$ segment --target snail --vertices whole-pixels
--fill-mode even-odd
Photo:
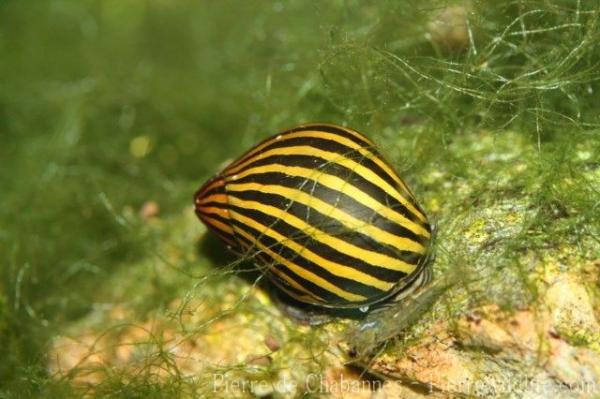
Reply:
[[[331,124],[305,124],[272,136],[256,145],[201,186],[194,196],[195,211],[200,220],[238,255],[252,258],[283,296],[291,299],[291,316],[315,325],[322,319],[312,316],[321,310],[325,313],[353,311],[365,312],[384,304],[401,300],[430,281],[431,273],[429,258],[432,228],[424,211],[409,188],[377,150],[371,140],[354,130]]]

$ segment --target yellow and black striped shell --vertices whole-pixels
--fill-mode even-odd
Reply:
[[[310,124],[291,129],[266,139],[251,149],[202,186],[195,195],[195,210],[199,218],[238,254],[253,257],[276,285],[286,293],[300,302],[330,308],[360,308],[381,302],[391,297],[400,297],[426,282],[429,277],[426,262],[431,236],[431,229],[426,216],[408,187],[378,152],[371,141],[360,133],[347,128],[326,124]]]

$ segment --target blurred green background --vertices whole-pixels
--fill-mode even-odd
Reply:
[[[157,201],[162,219],[184,212],[192,220],[191,199],[196,188],[226,161],[266,136],[300,123],[318,121],[346,124],[375,138],[422,199],[437,198],[438,208],[465,210],[488,197],[489,180],[498,170],[476,175],[467,150],[454,151],[452,145],[473,131],[485,137],[500,137],[508,130],[520,135],[530,173],[510,183],[510,188],[494,196],[526,195],[535,218],[535,233],[521,235],[513,247],[542,247],[559,243],[575,243],[598,232],[598,180],[590,180],[583,172],[598,173],[600,65],[598,1],[401,2],[389,1],[180,1],[62,0],[32,1],[2,0],[0,6],[0,398],[58,396],[72,392],[65,381],[55,382],[46,371],[49,340],[102,301],[99,293],[112,290],[112,276],[148,254],[169,230],[148,230],[137,213],[147,201]],[[438,169],[475,187],[469,201],[457,200],[437,182],[429,184],[418,177],[424,170]],[[159,308],[177,295],[177,286],[166,286],[159,273],[150,269],[137,272],[152,276],[152,301],[145,310]]]

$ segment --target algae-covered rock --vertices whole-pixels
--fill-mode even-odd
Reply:
[[[113,278],[117,288],[103,294],[115,304],[98,309],[71,326],[68,335],[55,339],[48,368],[55,377],[68,377],[73,384],[100,391],[115,381],[131,381],[141,374],[157,383],[182,385],[190,396],[291,398],[311,395],[337,397],[506,397],[540,398],[549,393],[558,397],[592,397],[600,383],[600,349],[598,315],[597,261],[598,243],[585,237],[576,249],[567,241],[537,248],[534,241],[520,241],[537,232],[532,196],[524,189],[513,190],[518,173],[524,173],[530,162],[514,132],[493,138],[475,133],[454,143],[455,151],[476,164],[493,168],[494,181],[480,181],[477,176],[489,176],[482,168],[472,171],[469,179],[453,180],[433,167],[424,177],[430,190],[423,193],[427,203],[438,204],[436,215],[439,230],[433,284],[383,316],[375,314],[362,321],[342,319],[319,327],[300,326],[281,313],[270,295],[269,285],[247,265],[241,269],[232,259],[220,253],[226,249],[212,240],[214,266],[206,262],[206,232],[188,207],[176,217],[162,220],[160,214],[141,212],[149,231],[162,236],[155,253]],[[143,302],[155,294],[147,287],[157,278],[173,289],[172,299],[156,310],[144,311]],[[135,271],[160,269],[156,277]],[[136,218],[130,210],[123,210],[127,217]],[[463,204],[475,195],[477,203]],[[477,140],[477,150],[470,147]]]

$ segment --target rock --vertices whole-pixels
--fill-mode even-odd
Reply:
[[[591,342],[600,340],[600,325],[596,319],[594,310],[591,299],[584,286],[579,283],[576,279],[568,275],[559,275],[552,283],[546,293],[544,300],[551,317],[551,326],[558,334],[575,339],[579,339]]]

